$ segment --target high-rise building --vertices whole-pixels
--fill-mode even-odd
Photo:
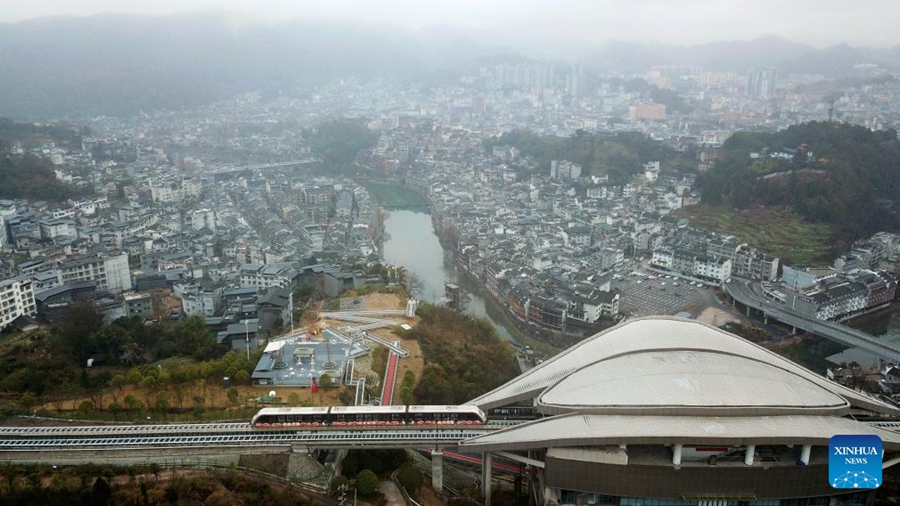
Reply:
[[[654,104],[645,104],[629,107],[629,117],[632,121],[651,120],[662,120],[666,119],[666,109],[665,105],[653,103]]]
[[[566,91],[573,96],[579,96],[583,94],[584,90],[584,80],[583,67],[577,65],[573,65],[569,73],[566,77]]]
[[[522,63],[517,64],[501,64],[495,67],[495,77],[499,83],[503,86],[528,89],[535,88],[550,88],[554,86],[555,80],[555,71],[553,66],[549,64],[537,63],[530,64]]]
[[[749,69],[747,76],[745,91],[748,97],[756,99],[770,99],[774,94],[778,70],[779,69],[772,67],[756,69]]]

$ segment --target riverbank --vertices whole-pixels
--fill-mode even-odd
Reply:
[[[394,264],[401,265],[421,278],[424,283],[419,297],[425,300],[435,300],[444,294],[444,283],[453,282],[458,284],[473,297],[466,310],[467,314],[488,319],[501,336],[509,339],[523,346],[529,346],[546,356],[551,356],[583,339],[584,335],[552,332],[520,321],[510,314],[502,301],[497,299],[485,289],[484,285],[459,265],[456,254],[453,234],[443,233],[441,221],[429,206],[395,207],[390,213],[385,224],[387,240],[383,249],[384,258]],[[412,189],[384,183],[371,183],[374,190],[372,194],[380,206],[386,207],[388,203],[412,202],[425,198]],[[428,220],[419,219],[417,215]]]
[[[464,290],[477,293],[483,298],[489,318],[502,324],[507,330],[514,341],[522,346],[529,346],[549,358],[561,352],[561,349],[532,337],[523,332],[520,327],[521,323],[516,321],[499,304],[493,296],[485,291],[475,279],[462,269],[456,268],[459,275],[459,284]]]
[[[376,202],[381,206],[388,209],[395,208],[428,208],[429,204],[428,199],[419,193],[404,186],[390,184],[370,182],[363,183],[369,193]]]

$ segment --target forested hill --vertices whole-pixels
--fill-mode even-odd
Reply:
[[[51,145],[69,148],[80,147],[82,134],[91,134],[88,129],[78,129],[64,125],[38,125],[27,123],[18,123],[6,118],[0,117],[0,199],[11,199],[20,198],[58,202],[91,194],[92,190],[88,188],[80,188],[64,183],[56,178],[50,160],[28,154],[24,156],[10,154],[14,146],[29,150]]]
[[[700,178],[700,185],[705,203],[710,205],[725,204],[741,209],[757,206],[787,206],[809,221],[830,224],[837,228],[837,241],[848,242],[880,230],[896,230],[900,225],[897,200],[900,195],[900,143],[894,130],[874,131],[864,127],[832,122],[809,122],[774,133],[736,133],[725,142],[715,167]]]
[[[696,164],[693,152],[678,152],[663,143],[638,132],[591,133],[581,130],[569,137],[543,136],[527,130],[513,130],[486,140],[483,144],[488,151],[495,146],[506,145],[516,147],[524,156],[532,158],[537,164],[537,170],[549,175],[550,160],[568,160],[582,166],[584,175],[609,175],[610,182],[614,184],[623,184],[640,171],[643,163],[655,160],[663,161],[667,170],[682,170],[695,168]]]

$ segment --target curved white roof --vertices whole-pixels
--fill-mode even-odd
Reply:
[[[583,406],[609,406],[624,401],[623,391],[636,400],[628,401],[637,407],[641,402],[654,403],[659,402],[674,406],[692,405],[725,408],[730,403],[744,402],[746,406],[765,407],[789,406],[810,408],[819,407],[837,408],[836,396],[842,397],[850,406],[900,417],[900,410],[835,383],[753,343],[714,327],[696,321],[666,316],[656,316],[630,320],[587,339],[490,392],[470,401],[485,410],[539,397],[542,391],[573,375],[571,387],[582,387],[581,391],[568,398],[564,388],[550,388],[540,400],[552,410],[561,411],[562,406],[578,404],[573,410],[583,410]],[[727,385],[714,385],[715,380],[709,373],[698,373],[697,385],[704,388],[705,392],[691,391],[674,380],[687,371],[686,365],[671,361],[658,362],[655,369],[671,381],[654,384],[651,379],[638,380],[639,373],[630,373],[634,381],[641,381],[651,391],[640,391],[619,382],[616,388],[590,389],[591,373],[581,375],[575,372],[591,365],[604,362],[615,366],[625,374],[626,362],[615,363],[612,359],[630,355],[644,355],[635,359],[645,368],[654,357],[665,357],[651,352],[691,351],[696,358],[705,352],[712,355],[703,357],[710,366],[714,356],[740,367],[731,371],[732,375],[744,375],[745,391],[741,401],[731,401],[721,397],[737,394],[740,385],[732,382]],[[593,380],[602,379],[612,386],[615,379],[603,373],[603,366],[597,366]],[[751,389],[761,397],[752,401],[746,398]],[[798,398],[812,394],[809,402]],[[771,382],[772,377],[782,378],[780,383]],[[721,374],[719,380],[724,382],[726,374]]]
[[[538,397],[538,403],[544,413],[584,412],[662,414],[700,414],[733,415],[808,413],[844,415],[849,411],[849,403],[843,398],[797,374],[760,361],[740,356],[703,350],[652,350],[635,352],[598,361],[579,370],[548,388]]]
[[[733,445],[756,444],[807,444],[819,446],[828,446],[830,438],[836,434],[873,434],[881,437],[885,450],[900,450],[900,435],[845,418],[819,415],[755,416],[747,417],[606,415],[570,414],[547,418],[504,429],[463,441],[461,447],[469,450],[490,451],[540,449],[554,447],[596,446],[617,444],[726,444]]]

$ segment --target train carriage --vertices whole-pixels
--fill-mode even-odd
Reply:
[[[328,425],[329,420],[328,413],[329,407],[279,407],[277,408],[263,408],[251,419],[251,426],[259,428],[283,428],[306,427],[316,427]]]
[[[486,423],[486,416],[477,406],[465,405],[426,405],[422,406],[352,406],[326,407],[283,407],[263,408],[251,419],[251,426],[258,428],[307,428],[352,426],[356,427],[403,426],[437,426],[476,425]]]
[[[406,419],[405,415],[406,411],[406,406],[343,406],[331,408],[330,415],[330,421],[332,426],[392,426],[405,425]]]
[[[417,405],[408,407],[408,411],[407,420],[410,425],[475,425],[485,423],[486,418],[483,412],[477,406],[467,405]]]

